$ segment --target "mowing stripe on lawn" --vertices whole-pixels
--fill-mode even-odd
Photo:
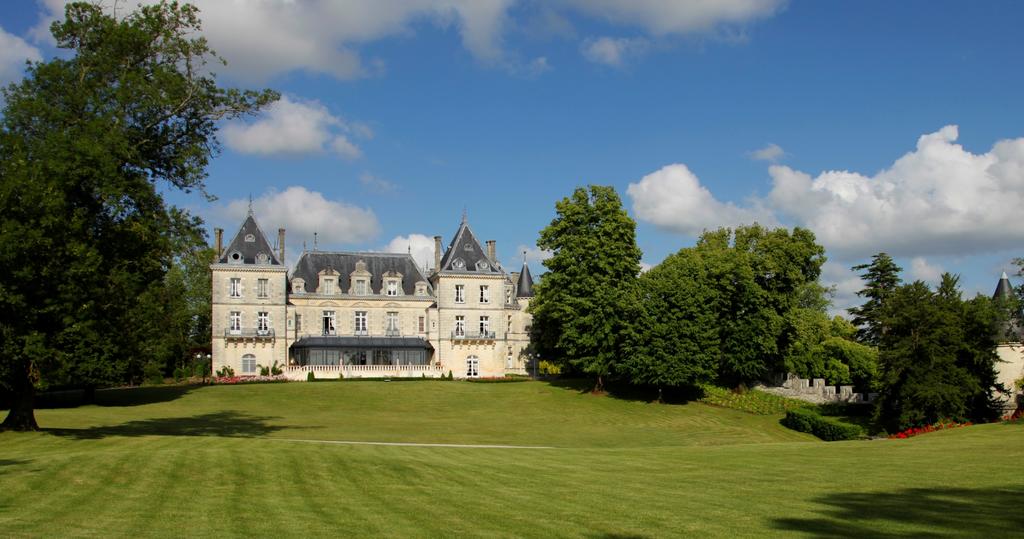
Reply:
[[[299,439],[268,437],[258,437],[256,438],[267,440],[309,443],[348,445],[387,446],[412,447],[468,448],[491,449],[559,449],[552,446],[533,446],[511,445],[474,444],[419,443],[409,442],[385,442],[330,440]]]

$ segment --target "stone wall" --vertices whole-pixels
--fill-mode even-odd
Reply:
[[[834,386],[826,384],[825,378],[817,378],[812,380],[799,378],[791,373],[779,378],[774,386],[759,386],[757,389],[774,394],[820,404],[833,402],[852,403],[869,403],[875,398],[876,394],[868,394],[866,398],[863,394],[852,391],[854,386],[848,385]]]

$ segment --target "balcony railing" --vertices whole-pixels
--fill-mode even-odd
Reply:
[[[389,329],[385,330],[385,336],[388,337],[400,337],[401,335],[401,331],[397,329]]]
[[[264,330],[260,329],[240,329],[236,330],[230,329],[225,329],[225,338],[239,338],[272,339],[276,336],[273,328],[269,328]]]
[[[484,340],[491,340],[495,339],[495,332],[491,331],[469,332],[465,332],[453,331],[451,335],[451,339],[461,339]]]

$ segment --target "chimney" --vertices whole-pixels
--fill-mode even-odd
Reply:
[[[435,255],[434,256],[434,271],[436,272],[440,271],[440,264],[442,255],[441,250],[441,236],[434,236]]]
[[[222,254],[222,249],[223,229],[219,228],[214,228],[215,236],[215,248],[216,252],[215,255],[215,259],[219,260]]]
[[[496,240],[486,240],[487,250],[487,256],[491,261],[496,263]]]
[[[285,228],[279,228],[278,233],[279,257],[280,261],[282,265],[286,264],[285,259]]]

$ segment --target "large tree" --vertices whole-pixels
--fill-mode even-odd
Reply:
[[[851,270],[863,272],[859,275],[865,283],[865,287],[856,294],[866,299],[865,303],[858,307],[847,309],[853,317],[853,324],[858,327],[857,336],[862,343],[872,346],[879,346],[886,329],[883,322],[883,314],[886,302],[900,284],[901,280],[899,275],[902,270],[887,253],[882,252],[873,256],[870,263],[853,266]]]
[[[142,358],[146,342],[161,326],[140,327],[136,317],[139,300],[161,284],[174,256],[201,242],[199,220],[165,202],[161,190],[203,191],[206,164],[217,150],[216,121],[254,112],[277,97],[276,93],[218,88],[207,61],[218,60],[202,37],[196,7],[160,2],[117,19],[96,4],[76,3],[66,6],[65,19],[50,26],[57,45],[71,54],[29,66],[24,80],[3,90],[3,116],[0,122],[0,276],[0,382],[13,403],[2,427],[19,430],[38,428],[32,411],[35,388],[69,381],[88,386],[119,382]]]
[[[994,365],[998,359],[995,353],[996,328],[1001,322],[998,310],[988,298],[980,296],[968,301],[962,300],[957,277],[945,273],[936,292],[920,281],[897,287],[888,297],[881,315],[886,330],[881,336],[879,351],[879,397],[876,407],[876,418],[882,426],[892,429],[931,423],[941,420],[990,419],[998,415],[998,406],[993,397],[996,381]]]
[[[635,223],[623,209],[620,198],[612,187],[591,186],[576,189],[572,196],[556,202],[556,218],[541,232],[537,246],[553,253],[544,263],[548,270],[537,287],[530,305],[538,351],[542,357],[560,362],[597,378],[595,389],[600,389],[628,344],[634,326],[629,322],[638,315],[637,284],[641,253],[635,241]]]

